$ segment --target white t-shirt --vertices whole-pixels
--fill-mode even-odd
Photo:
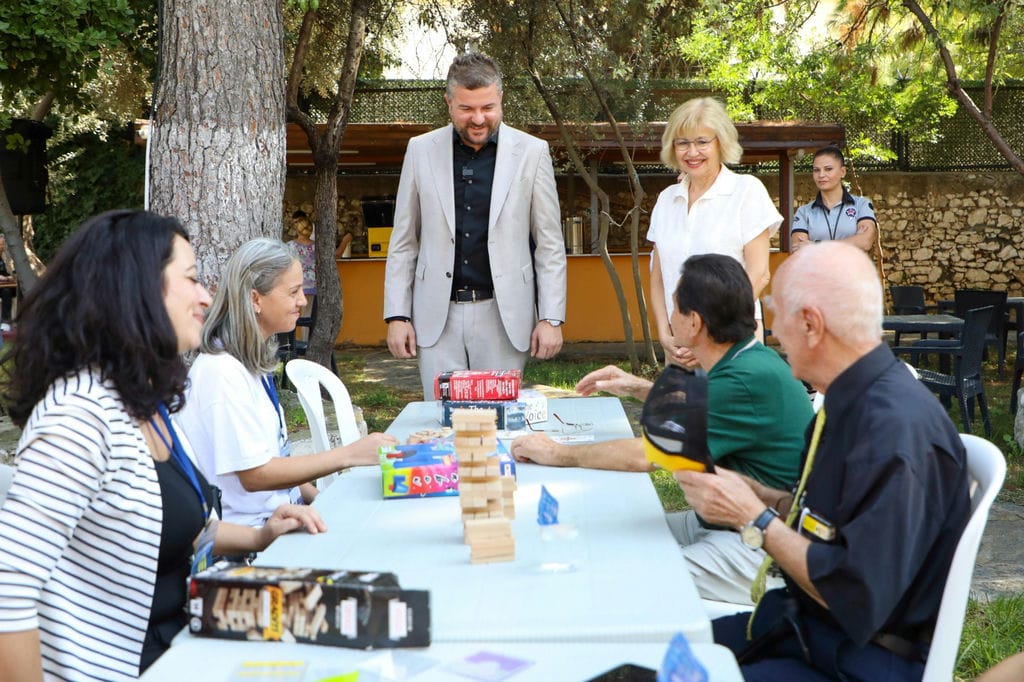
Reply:
[[[176,421],[188,437],[200,468],[208,480],[222,489],[223,520],[250,526],[261,526],[278,506],[296,498],[288,489],[269,491],[246,491],[235,472],[261,466],[281,453],[282,438],[287,439],[281,407],[275,408],[259,377],[250,373],[237,359],[227,353],[201,353],[191,366],[185,406],[176,416]]]
[[[688,211],[689,176],[662,191],[653,209],[647,239],[656,245],[660,262],[667,314],[671,315],[673,308],[672,296],[683,264],[688,256],[713,253],[731,256],[745,266],[743,247],[767,229],[770,237],[777,232],[783,219],[762,183],[753,176],[736,174],[724,166],[713,184]]]

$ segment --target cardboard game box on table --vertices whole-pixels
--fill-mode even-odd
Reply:
[[[459,370],[439,373],[435,378],[435,399],[445,401],[516,400],[519,395],[521,380],[521,370]]]
[[[452,437],[420,443],[380,447],[379,454],[381,472],[382,494],[387,499],[418,497],[456,496],[460,494],[460,479],[457,450]],[[515,477],[515,461],[500,442],[491,452],[495,454],[494,463],[500,476]]]
[[[430,622],[429,591],[401,589],[395,574],[385,573],[257,567],[237,563],[220,562],[189,578],[189,631],[196,635],[230,639],[289,641],[362,649],[410,647],[422,647],[430,645]]]

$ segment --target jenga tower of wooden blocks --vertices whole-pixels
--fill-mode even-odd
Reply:
[[[507,485],[503,483],[499,464],[493,455],[497,447],[496,411],[484,409],[456,409],[452,415],[452,425],[455,433],[454,446],[458,461],[460,503],[464,525],[464,541],[471,546],[471,563],[506,561],[514,560],[514,539],[511,532],[511,525],[506,516],[506,508],[511,500],[505,493]]]

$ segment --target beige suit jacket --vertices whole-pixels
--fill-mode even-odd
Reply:
[[[566,285],[566,259],[555,180],[547,142],[505,125],[500,125],[489,215],[488,249],[496,302],[508,340],[521,352],[529,349],[531,333],[538,319],[565,319]],[[453,129],[450,125],[410,139],[405,157],[396,200],[395,217],[386,266],[384,317],[407,316],[413,321],[418,346],[433,347],[446,325],[455,255],[455,219],[453,165]],[[530,252],[530,237],[535,243],[534,253]],[[481,330],[481,333],[496,333],[500,330]]]

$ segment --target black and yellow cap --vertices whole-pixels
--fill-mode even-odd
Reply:
[[[644,404],[641,419],[642,434],[646,459],[657,467],[672,471],[683,469],[714,472],[714,465],[707,447],[707,417],[708,379],[705,373],[696,374],[671,364],[658,376]]]

